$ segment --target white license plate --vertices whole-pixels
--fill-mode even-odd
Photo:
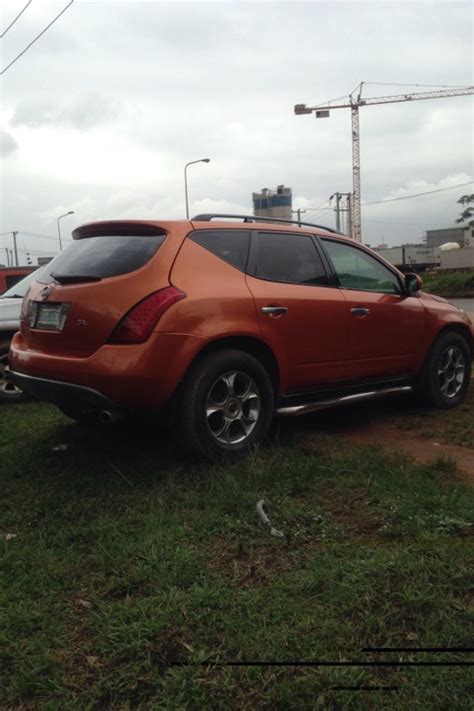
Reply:
[[[67,304],[49,304],[37,303],[36,313],[34,317],[34,328],[46,330],[55,330],[59,331],[63,329],[66,318],[69,305]]]

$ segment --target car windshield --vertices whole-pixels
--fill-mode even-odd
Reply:
[[[44,267],[34,271],[19,281],[1,295],[0,298],[23,298],[28,290],[33,280],[37,278],[44,269]]]

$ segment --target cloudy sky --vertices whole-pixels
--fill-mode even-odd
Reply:
[[[56,252],[56,217],[72,209],[75,214],[61,221],[66,237],[76,225],[97,219],[132,218],[167,219],[184,217],[183,165],[188,161],[209,156],[211,163],[192,166],[188,172],[192,214],[204,211],[251,212],[251,191],[283,184],[293,187],[294,207],[307,208],[306,219],[334,225],[334,212],[326,207],[329,194],[351,190],[350,111],[334,111],[329,119],[293,115],[294,103],[313,105],[348,94],[360,81],[370,82],[363,88],[366,97],[427,90],[427,86],[393,86],[399,84],[464,86],[472,83],[473,21],[471,2],[448,0],[397,2],[280,1],[158,2],[76,0],[51,29],[1,77],[1,233],[18,229],[20,250],[30,250],[33,257]],[[459,185],[474,179],[472,96],[361,108],[362,200],[366,203]],[[473,184],[422,197],[363,207],[363,241],[372,244],[420,240],[426,229],[452,225],[458,213],[457,198],[474,190]],[[0,41],[2,69],[68,4],[68,0],[32,0],[26,11]],[[1,33],[28,0],[1,0]],[[11,246],[11,236],[0,236],[0,263],[5,261],[4,247]]]

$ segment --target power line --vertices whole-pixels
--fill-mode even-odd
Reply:
[[[333,209],[327,204],[329,204],[330,200],[330,198],[329,198],[317,208],[311,209],[308,210],[308,214],[313,213],[312,216],[313,217],[320,213],[321,212]],[[327,208],[326,205],[328,205],[329,206]]]
[[[28,0],[27,4],[26,4],[23,8],[17,15],[0,36],[0,38],[3,38],[9,30],[16,22],[21,16],[28,7],[31,4],[32,0]]]
[[[308,217],[311,219],[313,219],[317,217],[324,212],[331,211],[333,211],[333,208],[330,208],[328,207],[313,213],[308,213],[307,216]]]
[[[23,248],[19,248],[18,251],[25,254],[51,254],[51,250],[39,250]]]
[[[43,239],[48,239],[53,240],[57,242],[58,241],[58,237],[57,236],[53,236],[45,235],[34,233],[29,233],[21,231],[20,230],[20,234],[27,236],[40,238]]]
[[[28,237],[35,237],[41,239],[48,239],[53,241],[58,242],[58,237],[56,236],[45,235],[36,233],[29,233],[22,231],[18,230],[18,234]],[[8,235],[11,235],[12,231],[0,234],[0,237]],[[72,241],[72,239],[68,238],[63,238],[63,241]]]
[[[383,200],[370,202],[366,203],[362,203],[362,206],[366,206],[380,204],[414,198],[426,195],[454,189],[468,185],[474,183],[474,181],[472,180],[465,183],[460,184],[444,188],[437,189],[416,194],[408,195],[395,198],[391,198]]]
[[[397,221],[393,221],[389,218],[384,220],[364,219],[364,223],[369,222],[382,224],[414,226],[426,227],[426,223],[416,223],[401,221],[403,222]]]
[[[47,32],[47,31],[72,4],[73,4],[74,0],[70,0],[68,4],[31,42],[27,45],[25,49],[21,52],[5,67],[4,67],[0,73],[0,75],[3,75],[19,58],[25,54],[28,50],[41,36]]]

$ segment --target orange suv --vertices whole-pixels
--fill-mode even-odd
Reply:
[[[21,328],[13,340],[10,353],[11,379],[21,388],[53,403],[75,420],[110,422],[136,410],[159,411],[170,405],[175,433],[192,451],[208,457],[245,451],[265,439],[275,413],[295,414],[417,388],[436,407],[451,408],[463,402],[469,385],[473,343],[473,326],[466,314],[445,300],[422,292],[420,278],[413,274],[404,275],[372,251],[326,227],[234,215],[200,215],[188,221],[111,221],[86,224],[73,231],[74,243],[52,261],[32,285],[23,302]]]

